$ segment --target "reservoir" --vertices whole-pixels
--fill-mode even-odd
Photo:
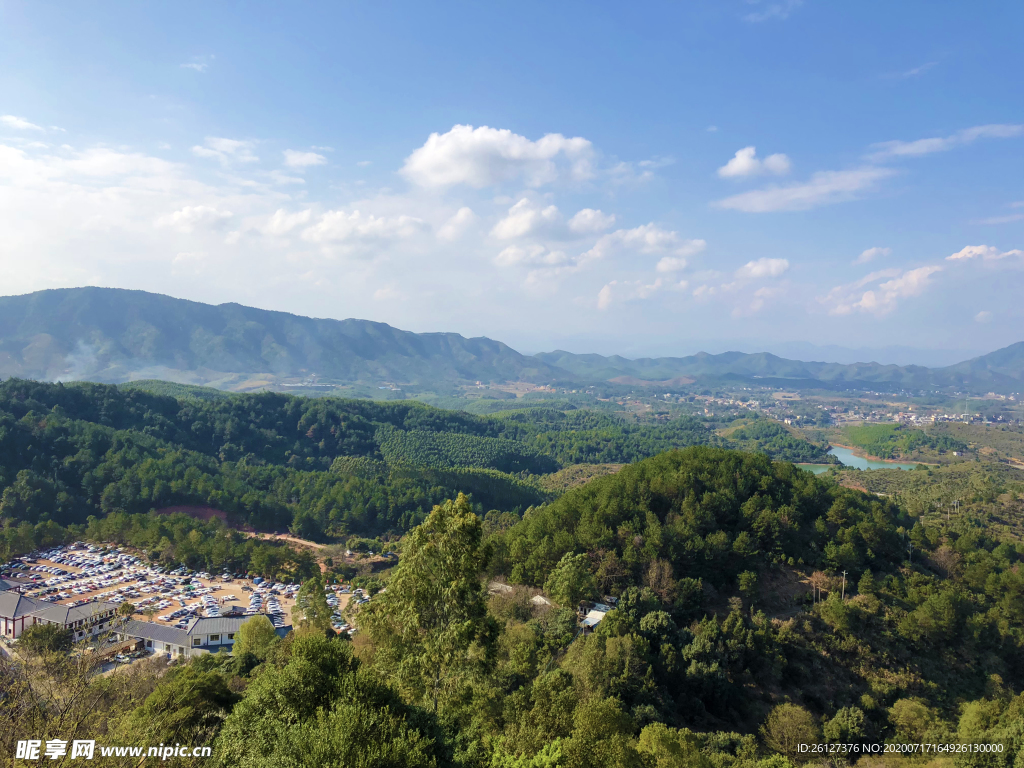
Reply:
[[[850,449],[837,446],[833,446],[828,453],[835,456],[844,466],[863,470],[872,469],[894,469],[911,470],[915,468],[917,464],[888,462],[869,459],[855,455]],[[820,474],[828,470],[829,465],[813,464],[802,464],[797,465],[815,474]]]

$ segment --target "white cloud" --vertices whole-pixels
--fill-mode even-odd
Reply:
[[[260,160],[252,152],[256,142],[245,140],[237,140],[218,137],[207,137],[203,146],[194,146],[191,151],[198,157],[217,159],[224,164],[232,162],[250,163]]]
[[[597,306],[599,310],[607,310],[615,300],[625,301],[648,298],[663,287],[664,283],[663,279],[659,277],[652,284],[645,284],[641,281],[623,281],[613,280],[602,287],[597,296]],[[685,282],[680,285],[685,288]]]
[[[718,131],[719,130],[717,126],[713,125],[709,125],[706,129],[707,132],[713,133]]]
[[[752,145],[737,151],[732,159],[725,165],[718,169],[718,176],[725,178],[745,177],[769,173],[776,175],[784,175],[790,171],[790,159],[784,154],[774,154],[767,157],[762,161],[756,157],[756,148]]]
[[[524,237],[541,231],[550,230],[562,220],[557,206],[551,205],[541,208],[533,204],[529,199],[523,198],[510,208],[507,216],[499,221],[491,231],[492,236],[501,239],[510,239]]]
[[[477,218],[471,208],[467,207],[461,207],[437,232],[438,239],[448,241],[454,241],[461,237]]]
[[[819,300],[829,307],[829,313],[835,315],[847,315],[857,311],[883,316],[895,310],[899,300],[920,295],[930,286],[932,275],[943,270],[940,266],[932,265],[905,271],[893,269],[875,272],[852,284],[835,288]],[[863,292],[859,289],[873,283],[878,283],[875,287]]]
[[[586,208],[577,212],[568,222],[568,227],[572,232],[583,235],[601,232],[611,227],[617,218],[614,214],[605,214],[600,210]]]
[[[668,273],[680,271],[686,268],[688,262],[685,257],[675,256],[665,256],[660,259],[656,266],[656,272]]]
[[[750,22],[760,22],[774,19],[785,20],[795,10],[802,5],[803,0],[780,0],[776,2],[767,2],[764,6],[760,6],[760,0],[747,0],[751,5],[758,5],[759,10],[755,11],[744,16],[744,20]]]
[[[652,223],[629,229],[621,229],[600,237],[593,247],[582,256],[588,260],[604,258],[616,252],[651,254],[662,253],[682,259],[700,252],[707,246],[704,240],[682,240],[675,231],[665,230]]]
[[[977,313],[974,317],[975,322],[982,323],[986,323],[990,322],[993,318],[993,314],[991,311],[983,310]]]
[[[182,233],[190,233],[200,227],[214,227],[225,222],[233,216],[232,212],[219,210],[213,207],[201,205],[187,206],[170,214],[158,218],[155,223],[157,227],[171,228]]]
[[[180,66],[181,68],[190,69],[203,74],[208,68],[211,61],[215,58],[212,54],[208,56],[197,56],[192,58],[189,62],[183,63]]]
[[[288,149],[284,151],[285,165],[294,168],[302,168],[325,164],[327,160],[326,156],[313,152],[296,151]]]
[[[424,145],[409,155],[401,172],[412,182],[425,187],[441,187],[459,184],[480,188],[522,178],[528,186],[537,187],[554,181],[561,177],[587,178],[591,176],[592,144],[584,138],[567,138],[559,134],[547,134],[535,142],[506,129],[497,129],[484,126],[456,125],[445,134],[432,133]]]
[[[892,170],[881,168],[868,167],[845,171],[824,171],[813,174],[809,181],[788,186],[774,187],[746,192],[714,202],[716,207],[747,212],[800,211],[854,199],[858,193],[868,190],[881,180],[894,174]]]
[[[978,245],[974,246],[967,246],[946,258],[947,261],[952,261],[980,259],[984,261],[995,261],[1010,257],[1017,256],[1024,257],[1024,251],[1017,249],[1002,251],[993,246],[985,245]]]
[[[870,262],[879,257],[885,257],[891,254],[891,248],[887,247],[873,247],[863,250],[853,263],[861,264]]]
[[[901,157],[913,157],[951,150],[956,147],[970,144],[980,138],[1011,138],[1024,135],[1024,124],[991,124],[964,129],[950,136],[929,138],[910,141],[892,141],[877,143],[871,146],[875,151],[870,155],[870,159],[878,161]]]
[[[312,211],[308,209],[294,213],[290,213],[283,209],[278,209],[267,221],[262,228],[263,233],[279,236],[287,234],[299,226],[306,224],[310,221],[312,215]]]
[[[12,115],[2,115],[0,118],[0,124],[10,128],[21,130],[33,130],[40,131],[45,130],[40,126],[36,125],[20,117]]]
[[[745,280],[756,280],[770,277],[772,278],[780,276],[788,270],[790,265],[787,259],[771,258],[761,258],[755,261],[751,261],[736,270],[735,275],[738,279]]]
[[[393,286],[386,286],[376,290],[373,295],[373,299],[376,301],[391,301],[404,298],[404,295],[397,289]]]
[[[535,245],[522,246],[512,245],[501,251],[495,259],[495,263],[499,266],[506,267],[525,265],[540,265],[555,266],[567,263],[568,258],[563,251],[550,251],[542,245],[534,244]]]
[[[364,161],[358,161],[356,164],[357,167],[367,167],[371,165],[372,165],[372,161],[366,160],[362,160]]]
[[[305,240],[316,243],[349,243],[408,238],[426,229],[426,223],[421,219],[407,215],[391,216],[376,216],[372,214],[362,214],[358,209],[348,213],[343,210],[331,210],[321,215],[317,223],[303,231],[302,236]]]

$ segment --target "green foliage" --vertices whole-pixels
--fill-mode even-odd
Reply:
[[[729,440],[738,448],[745,450],[764,452],[774,459],[802,463],[825,463],[833,461],[822,446],[816,445],[793,434],[777,421],[766,419],[758,419],[730,433]]]
[[[333,609],[327,604],[325,589],[325,579],[319,575],[304,581],[296,596],[296,601],[292,611],[293,625],[313,629],[326,633],[331,632],[332,624],[331,620]]]
[[[375,642],[377,664],[411,700],[426,702],[435,712],[446,699],[457,694],[475,668],[488,664],[497,626],[487,617],[486,595],[479,575],[486,565],[487,551],[481,546],[482,526],[465,496],[460,495],[457,499],[435,507],[425,522],[412,531],[403,543],[400,562],[389,581],[387,591],[374,599],[360,614],[360,621]]]
[[[251,654],[261,661],[266,660],[274,646],[278,644],[280,640],[272,624],[265,616],[255,615],[242,623],[235,634],[235,640],[232,650],[235,655]]]
[[[39,656],[54,653],[65,653],[71,649],[73,642],[73,632],[56,624],[42,623],[32,625],[25,628],[18,638],[18,649]]]
[[[499,561],[514,582],[542,586],[562,556],[569,552],[586,553],[599,561],[611,552],[634,584],[659,559],[670,563],[674,578],[702,578],[720,588],[733,583],[740,573],[798,557],[814,565],[889,566],[902,560],[902,546],[896,529],[904,519],[892,502],[869,498],[782,463],[772,463],[766,456],[699,447],[672,452],[626,467],[616,475],[598,479],[526,514],[522,522],[505,533],[498,544]]]
[[[341,765],[363,768],[435,768],[449,759],[445,742],[433,718],[420,709],[406,705],[369,670],[361,667],[346,643],[315,633],[300,634],[290,643],[284,665],[265,668],[249,685],[239,703],[234,707],[217,740],[215,755],[220,765],[241,768],[261,768],[268,765],[282,766]]]
[[[574,555],[567,553],[561,559],[551,572],[544,584],[545,591],[562,607],[575,608],[581,600],[597,598],[597,584],[586,555]]]
[[[966,451],[967,445],[947,434],[932,434],[900,424],[866,424],[855,426],[847,426],[844,430],[844,435],[854,445],[866,451],[873,456],[888,459],[905,457],[924,450],[936,452],[941,454],[952,451]]]
[[[792,704],[782,704],[774,707],[760,730],[767,747],[794,761],[806,759],[806,755],[802,755],[798,749],[801,744],[815,744],[820,742],[820,731],[812,714],[802,707]]]

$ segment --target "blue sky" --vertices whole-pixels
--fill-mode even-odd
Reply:
[[[891,345],[984,352],[1024,338],[1024,86],[1019,71],[1024,8],[1019,2],[835,3],[822,0],[721,0],[703,3],[289,3],[6,3],[0,7],[0,238],[4,294],[88,284],[144,289],[211,303],[230,301],[313,316],[369,318],[416,331],[443,330],[498,338],[520,349],[662,355],[731,348],[783,350],[787,342],[878,348]]]

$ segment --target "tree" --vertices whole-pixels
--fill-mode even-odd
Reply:
[[[849,743],[863,739],[865,735],[865,719],[864,712],[856,707],[847,707],[839,710],[836,714],[823,728],[823,734],[826,740],[833,743]]]
[[[123,619],[126,620],[130,619],[136,611],[136,606],[128,601],[125,601],[118,606],[117,615]]]
[[[686,729],[673,729],[661,723],[652,723],[644,728],[640,735],[637,751],[652,758],[654,768],[711,768],[711,762],[700,750],[700,745],[695,734]]]
[[[597,596],[597,586],[596,579],[590,569],[588,558],[583,554],[574,555],[568,552],[561,559],[549,575],[544,585],[545,591],[560,605],[564,607],[575,608],[581,600],[593,598]]]
[[[325,579],[321,576],[305,580],[297,594],[295,604],[292,609],[293,622],[297,625],[303,627],[311,627],[324,632],[332,632],[332,618],[333,610],[327,603],[325,591]]]
[[[493,660],[496,623],[487,615],[485,587],[480,577],[488,558],[488,552],[481,545],[482,525],[466,496],[460,493],[456,500],[435,506],[426,520],[410,532],[403,545],[400,561],[385,591],[374,599],[361,613],[360,624],[366,628],[376,648],[375,665],[386,671],[408,698],[414,701],[426,701],[436,713],[443,698],[464,683],[472,672]]]
[[[73,634],[71,630],[65,629],[58,625],[46,623],[47,624],[35,624],[25,629],[20,636],[18,642],[19,649],[38,655],[70,651],[73,643]]]
[[[857,586],[858,593],[864,595],[871,595],[875,593],[878,588],[876,580],[870,570],[866,570],[860,579]]]
[[[938,719],[935,711],[922,700],[913,698],[904,698],[896,701],[889,710],[889,719],[896,731],[896,736],[901,742],[910,743],[919,743],[924,741],[926,733],[934,726]]]
[[[228,687],[225,676],[217,671],[201,669],[193,662],[185,666],[170,671],[140,707],[134,711],[125,723],[125,735],[141,743],[182,743],[201,744],[210,742],[238,698]]]
[[[257,614],[241,624],[235,635],[235,640],[232,650],[236,657],[249,652],[261,660],[266,659],[272,646],[280,640],[269,618]]]
[[[798,751],[799,744],[810,744],[819,741],[819,731],[816,721],[810,712],[797,705],[788,703],[775,706],[760,729],[765,743],[768,748],[792,760],[796,761],[803,757]]]

